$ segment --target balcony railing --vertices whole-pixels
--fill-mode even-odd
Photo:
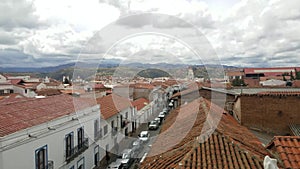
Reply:
[[[68,162],[69,162],[85,151],[87,148],[88,150],[89,145],[88,138],[85,138],[81,144],[76,146],[73,148],[66,151],[66,155],[65,155],[67,163]]]
[[[122,120],[121,124],[121,128],[124,128],[129,122],[129,120],[125,119],[123,120]]]
[[[54,169],[54,161],[49,160],[47,165],[46,168],[47,169]]]

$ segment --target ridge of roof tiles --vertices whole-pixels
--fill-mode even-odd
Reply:
[[[249,166],[253,168],[262,168],[262,165],[264,157],[269,154],[258,139],[246,127],[242,126],[231,116],[226,113],[223,109],[207,100],[202,98],[195,100],[172,111],[167,117],[163,125],[160,133],[157,137],[148,155],[141,165],[141,168],[181,168],[192,168],[187,162],[195,148],[202,151],[201,146],[214,146],[214,149],[219,149],[222,151],[222,147],[227,149],[220,153],[220,151],[211,152],[206,150],[206,154],[198,154],[192,157],[197,164],[197,168],[235,168],[235,166],[241,166],[245,168]],[[169,144],[172,144],[176,137],[178,137],[178,133],[182,133],[191,122],[193,125],[183,139],[172,147],[161,154],[157,154]],[[201,133],[210,132],[213,128],[205,126],[207,118],[210,124],[218,123],[218,117],[220,120],[213,133],[209,138],[207,134],[202,137]],[[210,159],[205,161],[195,161],[195,159],[204,158]],[[221,142],[220,139],[224,139]]]
[[[129,99],[125,98],[113,93],[113,94],[108,95],[100,98],[96,99],[98,104],[100,104],[101,116],[103,119],[107,119],[117,114],[121,111],[129,107],[132,107],[131,103]]]
[[[198,84],[190,84],[187,88],[181,91],[174,94],[174,96],[173,94],[171,98],[174,98],[179,96],[183,96],[189,94],[193,92],[199,91],[201,88],[202,87]]]
[[[153,89],[156,87],[154,85],[147,83],[134,83],[136,84],[131,84],[130,87],[132,86],[133,88],[140,89]]]
[[[285,168],[294,169],[300,169],[300,136],[275,136],[266,148],[271,149],[277,154],[278,154]]]
[[[138,99],[137,99],[131,102],[132,104],[132,106],[137,107],[137,110],[141,110],[143,108],[148,104],[149,104],[149,100],[145,98],[140,98]]]
[[[82,98],[78,98],[74,99],[71,95],[59,95],[51,96],[44,98],[17,98],[8,100],[4,99],[0,101],[0,137],[2,137],[14,133],[18,131],[38,125],[42,124],[60,117],[75,113],[77,109],[80,110],[92,106],[96,104],[94,99]],[[76,108],[74,107],[76,104]]]

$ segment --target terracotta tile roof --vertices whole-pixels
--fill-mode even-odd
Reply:
[[[278,76],[276,75],[280,76],[284,73],[287,72],[285,73],[290,73],[290,71],[291,71],[295,72],[294,71],[300,67],[279,67],[275,68],[244,68],[245,75],[246,74],[256,74],[261,73],[265,75],[266,76]]]
[[[150,85],[156,86],[160,86],[165,89],[169,87],[169,85],[164,82],[160,81],[155,81],[150,83],[152,84]]]
[[[218,133],[213,133],[210,138],[206,141],[202,143],[195,141],[192,149],[191,149],[180,163],[182,167],[187,169],[208,168],[221,168],[219,169],[228,168],[235,168],[233,169],[242,168],[247,168],[251,169],[255,168],[259,168],[263,169],[263,165],[262,161],[252,154],[240,148],[236,145],[232,143],[230,139]]]
[[[47,96],[58,95],[62,93],[59,89],[54,89],[48,88],[50,89],[43,89],[36,91],[37,95],[42,96]]]
[[[222,167],[215,167],[218,168],[230,168],[230,159],[235,166],[240,165],[245,165],[239,160],[249,159],[253,159],[247,162],[244,167],[248,165],[253,166],[252,162],[259,163],[257,168],[261,168],[261,166],[264,156],[268,154],[257,137],[254,136],[246,127],[242,126],[231,116],[227,114],[224,110],[205,99],[197,99],[187,104],[177,108],[170,113],[163,125],[160,133],[157,137],[147,157],[141,165],[141,168],[177,168],[181,162],[189,158],[189,153],[191,153],[195,147],[195,140],[201,146],[213,145],[217,148],[225,147],[228,141],[234,147],[238,147],[238,149],[230,149],[225,152],[235,156],[228,157],[221,154],[216,155],[217,151],[213,157],[213,152],[206,152],[207,154],[198,153],[194,158],[213,158],[210,160],[204,161],[207,162],[200,165],[204,166],[207,165],[222,166],[217,164],[219,160],[223,160]],[[208,141],[203,142],[204,138],[199,136],[202,134],[210,131],[219,136],[216,138],[223,137],[227,139],[221,142],[212,137],[209,143]],[[215,130],[213,131],[213,126],[207,124],[216,124],[219,118],[221,118]],[[235,151],[245,151],[241,153],[237,156]],[[249,157],[244,157],[246,151],[249,153]],[[175,144],[175,146],[169,147],[170,144]]]
[[[21,83],[15,84],[15,85],[22,88],[27,89],[36,89],[36,87],[40,84],[42,83],[40,82],[23,82],[25,83],[19,82]]]
[[[189,85],[187,89],[183,90],[180,92],[174,94],[171,98],[176,98],[174,97],[183,96],[189,94],[196,91],[199,91],[200,88],[199,88],[198,84],[191,84],[193,85]]]
[[[232,87],[229,83],[225,84],[220,82],[215,82],[213,83],[209,82],[205,82],[201,84],[205,87],[214,88],[228,88]]]
[[[93,88],[98,89],[106,89],[106,88],[103,84],[99,83],[96,83],[93,87]]]
[[[24,98],[24,96],[20,94],[16,93],[10,93],[5,95],[4,96],[3,94],[2,99],[5,99],[5,102],[8,102],[9,100],[13,100],[21,98]]]
[[[47,86],[57,86],[62,85],[62,82],[58,81],[54,79],[50,78],[49,81],[51,82],[47,83],[43,83]]]
[[[227,72],[225,73],[227,77],[228,76],[243,76],[244,74],[244,72],[240,71],[230,71],[232,72]]]
[[[279,156],[282,161],[285,168],[287,168],[300,169],[300,137],[298,136],[275,136],[272,141],[271,141],[267,147],[269,149],[273,149]]]
[[[116,94],[112,94],[99,98],[97,98],[97,103],[100,104],[101,116],[103,119],[107,119],[117,114],[121,111],[127,108],[132,106],[130,100],[126,98],[120,96]]]
[[[21,79],[12,79],[11,78],[10,83],[16,85],[20,83],[21,82],[25,82]]]
[[[146,83],[137,83],[135,84],[129,84],[131,85],[129,86],[137,89],[154,89],[155,88],[152,84]]]
[[[299,88],[300,86],[300,80],[294,80],[293,83],[293,87],[295,87]]]
[[[22,98],[11,100],[1,100],[0,105],[1,109],[0,110],[0,137],[2,137],[24,129],[32,127],[55,119],[75,112],[78,110],[86,108],[96,104],[95,100],[89,99],[77,98],[73,101],[73,97],[66,95],[58,95],[49,97],[37,99],[38,98]],[[75,104],[78,109],[73,108]]]
[[[164,83],[168,85],[169,86],[171,86],[179,84],[180,83],[176,80],[174,79],[170,79],[164,82]]]
[[[132,101],[132,106],[136,107],[138,111],[139,110],[140,110],[148,104],[149,104],[149,100],[148,100],[144,98],[139,98],[139,99]]]
[[[61,89],[60,92],[65,94],[69,94],[70,95],[74,93],[84,94],[85,92],[85,90],[81,89]]]

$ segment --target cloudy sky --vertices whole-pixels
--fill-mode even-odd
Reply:
[[[161,62],[194,64],[217,63],[235,66],[254,67],[265,66],[299,66],[300,60],[300,0],[294,0],[194,0],[66,0],[0,0],[0,67],[39,67],[56,65],[79,61],[97,61],[105,59],[119,59],[123,62],[141,62],[156,63]]]

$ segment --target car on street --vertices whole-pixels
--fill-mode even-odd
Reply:
[[[158,116],[161,120],[162,121],[163,121],[165,117],[165,113],[164,112],[160,112]]]
[[[158,117],[153,120],[157,121],[158,124],[161,125],[161,121],[159,117]]]
[[[169,109],[168,108],[164,108],[163,111],[166,115],[167,114],[169,113]]]
[[[121,162],[124,169],[126,169],[130,168],[130,167],[134,161],[134,151],[131,149],[124,149],[122,153],[121,154],[120,158],[119,158]]]
[[[143,147],[142,142],[140,139],[135,140],[132,144],[132,149],[137,155]]]
[[[121,159],[117,159],[117,160],[109,164],[106,169],[122,169],[123,167],[123,163],[122,165]]]
[[[142,131],[139,135],[139,140],[140,140],[144,143],[149,141],[150,137],[150,135],[148,131]]]
[[[157,130],[159,128],[159,124],[156,120],[152,120],[149,125],[148,128],[150,130]]]

